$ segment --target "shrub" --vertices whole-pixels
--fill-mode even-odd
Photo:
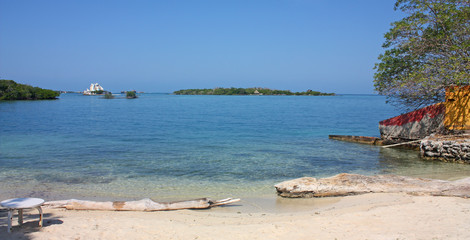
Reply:
[[[113,99],[114,97],[111,92],[105,92],[104,98],[107,99]]]
[[[130,99],[137,98],[136,92],[134,91],[127,91],[126,94],[126,98]]]
[[[31,100],[52,99],[56,99],[60,94],[60,92],[41,88],[23,84],[19,84],[12,80],[0,80],[0,100]]]

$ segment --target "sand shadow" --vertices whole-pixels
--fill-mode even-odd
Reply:
[[[40,231],[45,228],[49,226],[61,224],[64,222],[57,217],[50,213],[43,214],[43,226],[44,227],[40,228],[38,223],[39,219],[39,214],[34,212],[34,210],[28,211],[26,209],[23,218],[23,222],[22,226],[18,225],[17,214],[16,210],[13,217],[12,228],[12,232],[10,233],[7,232],[8,220],[8,211],[6,210],[0,209],[0,239],[32,239],[30,235],[32,233]]]

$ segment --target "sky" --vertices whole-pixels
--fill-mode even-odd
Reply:
[[[182,89],[226,87],[264,87],[274,89],[297,91],[312,90],[326,92],[360,94],[375,94],[373,85],[374,65],[383,49],[384,35],[390,28],[391,23],[403,17],[403,13],[394,10],[395,0],[218,0],[159,1],[83,0],[60,1],[44,0],[0,0],[0,79],[10,79],[20,83],[56,90],[83,91],[96,81],[107,90],[114,92],[133,89],[146,92],[171,92]]]

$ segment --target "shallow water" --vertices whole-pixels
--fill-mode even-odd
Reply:
[[[447,179],[453,179],[470,175],[470,165],[422,161],[417,152],[350,143],[327,139],[329,134],[378,136],[378,121],[400,114],[386,104],[383,96],[347,95],[322,97],[300,96],[179,96],[163,94],[142,94],[138,99],[103,99],[97,96],[85,96],[78,94],[62,94],[59,100],[47,101],[22,101],[0,102],[0,193],[13,197],[20,196],[42,196],[46,198],[133,199],[148,197],[156,199],[177,199],[194,197],[269,196],[274,194],[273,185],[281,181],[304,176],[325,177],[344,172],[366,174],[396,174]]]

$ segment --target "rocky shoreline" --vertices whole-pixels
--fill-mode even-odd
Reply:
[[[276,190],[279,196],[290,198],[336,197],[341,196],[355,195],[369,193],[404,193],[414,195],[445,196],[470,198],[470,178],[467,178],[455,181],[448,181],[432,179],[420,178],[392,175],[383,175],[367,176],[355,174],[342,173],[332,177],[318,179],[310,177],[305,177],[282,182],[275,185]]]
[[[439,160],[449,162],[470,163],[470,135],[463,134],[461,135],[440,135],[438,136],[434,135],[427,137],[421,141],[420,148],[420,152],[422,157],[426,158]]]

